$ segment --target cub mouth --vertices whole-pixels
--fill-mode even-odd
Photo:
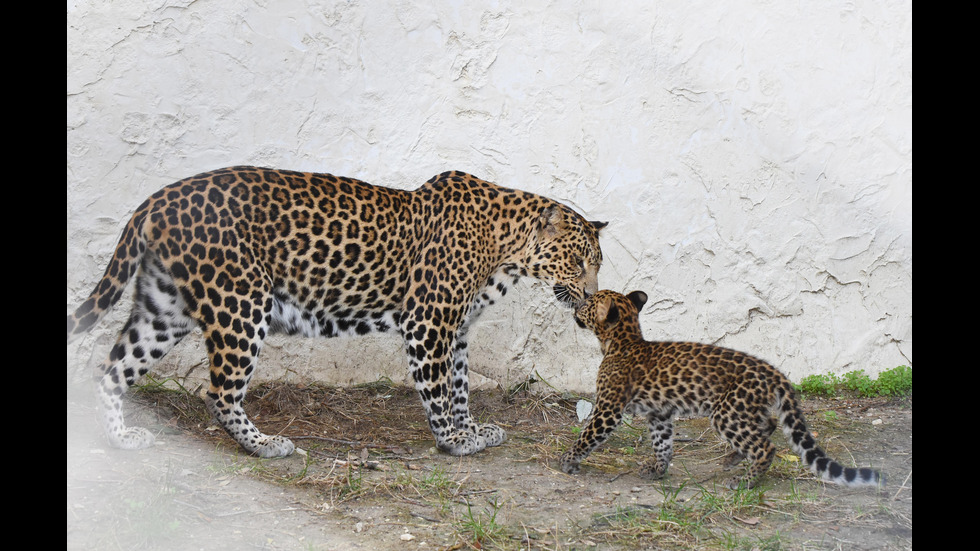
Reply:
[[[588,328],[584,321],[580,317],[583,312],[588,301],[587,300],[583,300],[575,307],[575,311],[573,317],[577,325],[582,328],[586,329]]]

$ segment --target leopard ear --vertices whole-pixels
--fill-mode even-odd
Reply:
[[[551,205],[544,209],[539,216],[538,221],[538,226],[539,230],[551,235],[557,234],[559,230],[563,227],[564,221],[564,215],[560,208],[556,205]]]
[[[630,301],[636,308],[638,312],[639,312],[648,300],[648,296],[643,292],[638,290],[632,292],[627,295],[627,297]]]
[[[616,325],[620,319],[620,314],[619,309],[613,301],[607,298],[597,305],[597,325],[605,329],[608,329]]]
[[[589,222],[593,227],[596,231],[598,231],[604,228],[608,225],[608,222],[596,221],[589,221]]]

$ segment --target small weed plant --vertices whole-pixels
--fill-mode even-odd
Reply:
[[[912,367],[903,365],[881,373],[876,381],[876,385],[879,393],[889,396],[903,396],[912,392]]]
[[[902,365],[893,369],[882,372],[877,379],[872,379],[862,370],[851,371],[841,376],[834,374],[816,374],[804,377],[796,387],[803,393],[812,396],[836,396],[846,392],[861,397],[872,397],[876,396],[899,397],[909,395],[912,391],[912,368],[906,365]]]
[[[482,548],[495,541],[503,535],[504,527],[498,523],[497,516],[503,505],[495,495],[482,512],[474,513],[471,505],[467,500],[465,512],[457,525],[457,531],[466,539]]]
[[[805,394],[815,396],[831,396],[835,394],[840,383],[840,379],[834,374],[816,374],[805,377],[801,380],[798,386],[799,390]]]
[[[859,396],[866,397],[874,396],[876,392],[876,387],[875,382],[862,370],[845,373],[842,382],[843,387]]]
[[[342,479],[339,490],[339,497],[341,500],[354,498],[362,494],[364,490],[364,480],[362,471],[359,466],[348,465],[346,474]]]
[[[437,467],[421,479],[419,484],[419,488],[421,492],[447,499],[455,494],[459,489],[459,484],[452,479],[443,468]]]

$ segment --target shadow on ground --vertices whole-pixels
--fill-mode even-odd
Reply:
[[[823,447],[844,464],[877,467],[889,477],[886,488],[855,490],[826,485],[805,472],[777,434],[780,454],[759,490],[734,492],[721,488],[728,475],[718,464],[727,451],[701,419],[679,421],[675,457],[668,478],[654,483],[637,477],[634,470],[646,455],[640,426],[622,426],[602,449],[585,461],[581,475],[569,476],[556,470],[557,457],[576,435],[575,397],[546,393],[474,392],[474,411],[482,420],[492,420],[508,429],[508,441],[471,457],[453,458],[434,450],[415,391],[382,383],[342,389],[281,383],[261,385],[250,392],[247,409],[262,430],[289,435],[304,452],[276,461],[248,457],[211,423],[194,393],[144,387],[128,400],[130,421],[156,431],[159,443],[149,450],[129,452],[107,448],[96,425],[90,388],[68,387],[67,549],[284,549],[336,550],[573,549],[912,549],[912,399],[805,400],[805,412]]]

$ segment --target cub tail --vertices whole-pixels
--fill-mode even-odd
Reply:
[[[102,318],[120,298],[127,284],[139,267],[147,247],[147,242],[143,232],[143,227],[149,208],[149,200],[139,207],[126,226],[118,242],[112,258],[109,263],[102,278],[84,302],[76,308],[74,312],[67,315],[67,342],[69,343],[85,333]]]
[[[884,485],[884,478],[876,469],[845,467],[831,458],[817,445],[813,436],[806,426],[803,414],[791,384],[787,380],[780,392],[782,396],[778,408],[780,424],[783,432],[793,448],[807,467],[825,481],[851,487]]]

